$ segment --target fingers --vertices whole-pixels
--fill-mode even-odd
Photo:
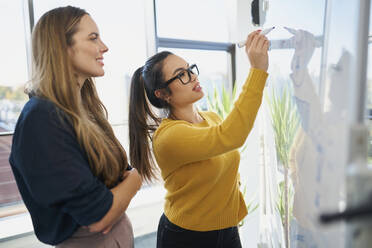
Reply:
[[[262,31],[261,30],[257,30],[255,31],[250,33],[247,38],[246,47],[250,47],[253,39],[257,34],[260,34],[258,33]]]
[[[269,46],[269,42],[267,38],[263,35],[260,35],[259,32],[254,32],[247,43],[250,42],[250,46],[246,48],[246,52],[248,56],[251,66],[251,67],[267,71],[268,67],[268,53],[267,53]]]
[[[248,52],[248,49],[263,49],[266,42],[267,41],[268,43],[268,40],[266,36],[262,35],[260,35],[261,30],[257,30],[253,32],[252,32],[248,35],[246,43],[246,48]]]
[[[96,224],[91,224],[93,225],[89,225],[88,228],[89,232],[93,233],[97,233],[100,232],[100,231],[97,226]]]
[[[269,40],[265,40],[263,44],[263,47],[262,48],[266,51],[268,51],[270,46],[270,44]]]
[[[256,49],[257,48],[257,44],[260,36],[258,33],[257,35],[255,35],[253,39],[251,44],[250,49]]]
[[[105,229],[102,233],[105,234],[109,233],[111,230],[113,226],[111,225]]]
[[[105,228],[103,231],[98,229],[98,227],[94,224],[86,227],[82,227],[85,229],[86,229],[90,230],[88,231],[92,233],[96,233],[100,232],[104,234],[106,234],[110,232],[113,226],[113,224]]]
[[[265,41],[268,41],[267,37],[265,36],[260,35],[261,37],[260,36],[257,42],[257,47],[258,49],[262,49],[264,45]]]
[[[265,35],[259,35],[259,34],[255,36],[252,41],[251,46],[250,48],[253,49],[257,50],[261,50],[263,48],[265,41],[269,41],[268,40]]]

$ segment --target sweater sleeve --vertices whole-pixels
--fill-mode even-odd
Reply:
[[[165,158],[172,161],[174,165],[179,165],[207,159],[235,149],[243,145],[249,133],[253,126],[256,116],[262,100],[262,96],[264,87],[268,74],[261,70],[255,69],[251,69],[248,77],[242,89],[242,91],[238,99],[235,103],[233,109],[223,122],[218,125],[207,127],[196,127],[184,121],[173,121],[159,128],[154,138],[154,152],[157,159]]]
[[[62,211],[70,215],[81,225],[88,225],[98,221],[105,216],[112,204],[113,196],[111,192],[91,171],[84,152],[80,147],[77,141],[72,128],[54,113],[43,109],[38,109],[29,113],[19,124],[17,133],[13,136],[12,159],[12,163],[17,169],[24,181],[28,191],[36,202],[42,206],[49,208],[54,208],[58,211]]]

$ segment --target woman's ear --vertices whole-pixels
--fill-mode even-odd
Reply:
[[[157,89],[156,91],[155,89],[155,93],[154,91],[156,97],[160,99],[165,100],[170,97],[170,95],[167,91],[166,89]]]
[[[154,92],[156,97],[162,99],[163,99],[163,93],[160,89],[156,89],[158,90],[154,90],[156,91]]]
[[[160,99],[169,103],[170,101],[170,94],[165,91],[167,90],[163,89],[158,89],[154,91],[155,96]]]

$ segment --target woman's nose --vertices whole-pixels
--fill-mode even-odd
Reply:
[[[100,49],[102,53],[104,53],[108,51],[109,50],[107,46],[101,41],[102,45],[101,43],[101,49]]]

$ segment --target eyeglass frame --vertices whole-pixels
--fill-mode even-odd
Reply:
[[[182,84],[185,85],[186,85],[192,81],[191,78],[191,74],[195,75],[194,71],[193,73],[191,69],[195,67],[197,71],[197,75],[199,75],[199,70],[196,64],[192,64],[186,69],[179,73],[175,76],[172,78],[168,80],[163,84],[165,84],[164,88],[166,87],[175,80],[178,79],[179,79]],[[180,77],[181,77],[180,74],[186,71],[188,73],[189,77],[190,80],[188,82],[184,83]]]

